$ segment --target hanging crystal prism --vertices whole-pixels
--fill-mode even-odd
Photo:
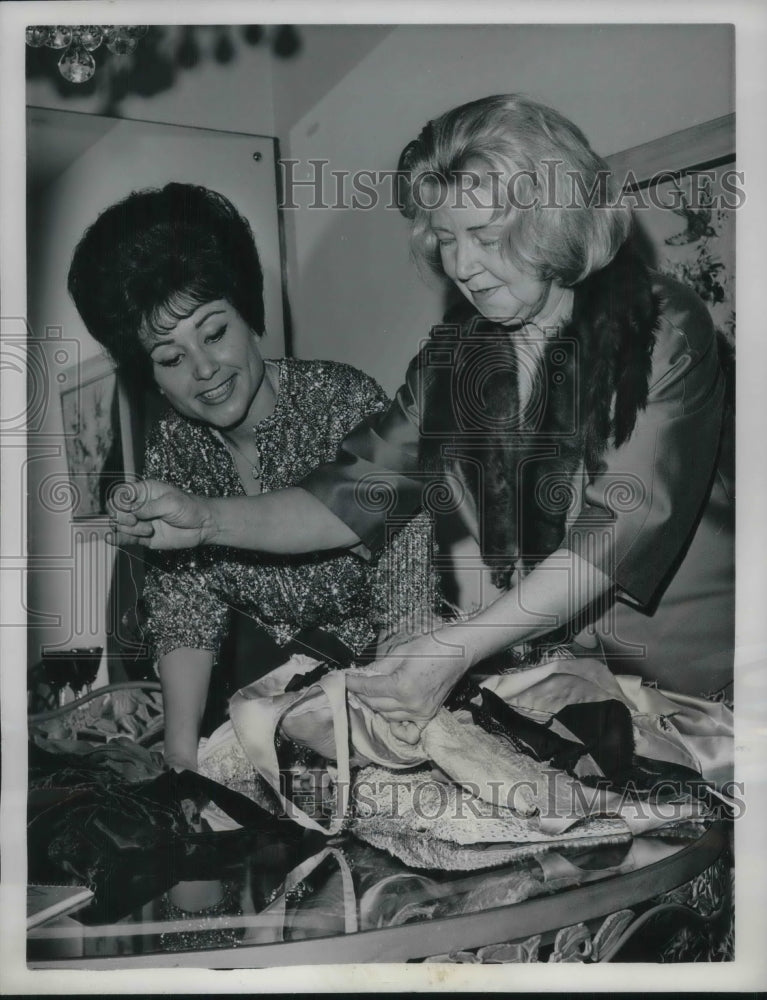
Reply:
[[[68,48],[59,61],[59,70],[64,78],[73,83],[83,83],[88,81],[93,75],[95,71],[95,61],[92,55],[80,45],[73,44]]]
[[[73,43],[79,43],[85,49],[90,52],[95,50],[101,45],[103,38],[103,32],[100,26],[91,25],[76,26],[73,30]]]
[[[68,26],[53,26],[50,30],[50,35],[45,44],[54,49],[63,49],[70,45],[72,38],[72,29]]]
[[[118,55],[123,55],[132,53],[136,49],[138,42],[138,38],[134,37],[123,27],[110,27],[106,29],[105,36],[106,44],[110,51]]]
[[[26,27],[25,38],[26,42],[29,46],[37,48],[47,44],[51,34],[52,30],[50,26],[40,25],[34,25]]]

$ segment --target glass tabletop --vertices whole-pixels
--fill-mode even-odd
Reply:
[[[127,853],[102,882],[92,900],[78,911],[52,919],[28,932],[28,961],[31,967],[65,964],[77,967],[118,959],[154,965],[196,964],[209,967],[256,966],[296,962],[393,960],[430,955],[457,946],[511,940],[517,924],[527,932],[577,921],[588,916],[578,899],[592,899],[594,911],[608,913],[659,892],[704,866],[718,851],[715,827],[644,837],[588,849],[553,849],[501,867],[471,871],[416,870],[349,835],[326,840],[313,834],[290,840],[265,833],[221,835],[202,857],[165,855],[151,860]],[[693,864],[692,854],[699,845],[708,845]],[[525,908],[524,922],[514,919]]]

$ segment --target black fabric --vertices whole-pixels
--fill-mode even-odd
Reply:
[[[318,681],[332,669],[327,663],[320,663],[316,668],[303,674],[299,673],[295,674],[286,685],[284,689],[286,693],[291,693],[299,691],[311,686]]]
[[[31,740],[28,745],[28,781],[30,789],[35,790],[47,788],[106,786],[116,780],[131,785],[152,779],[162,772],[164,765],[162,755],[126,738],[113,739],[108,744],[96,744],[83,740],[41,740],[41,744]]]
[[[630,771],[624,780],[624,787],[641,792],[647,791],[657,795],[667,796],[674,793],[690,792],[708,803],[724,810],[725,815],[727,810],[720,798],[712,796],[710,791],[711,783],[701,777],[700,773],[684,765],[656,760],[639,755],[635,755],[632,761]]]
[[[283,815],[273,815],[250,799],[192,771],[166,771],[152,779],[132,783],[120,779],[108,768],[66,768],[67,755],[49,754],[39,748],[30,747],[38,781],[44,768],[58,784],[30,790],[28,801],[28,858],[30,882],[54,884],[74,880],[94,888],[98,903],[87,911],[95,920],[118,918],[179,880],[204,878],[205,864],[217,865],[229,852],[242,849],[254,836],[289,844],[305,838],[303,829]],[[215,833],[200,828],[199,807],[211,800],[244,828],[238,831]]]
[[[518,712],[493,692],[483,688],[481,692],[481,706],[472,706],[472,714],[475,722],[487,731],[502,735],[515,744],[517,749],[540,761],[557,761],[556,766],[564,770],[571,770],[584,752],[582,745],[565,738],[550,729],[550,724],[539,723]]]
[[[605,786],[632,796],[670,798],[683,794],[693,794],[709,805],[720,806],[719,800],[712,797],[709,782],[702,778],[699,772],[686,766],[644,757],[636,753],[631,715],[627,706],[616,699],[567,705],[544,723],[535,721],[517,711],[488,689],[482,688],[470,677],[465,677],[454,689],[445,704],[451,710],[465,709],[471,713],[473,721],[485,730],[508,741],[515,750],[570,774],[589,786]],[[590,755],[604,775],[576,775],[574,769],[584,755]],[[551,721],[558,719],[580,742],[574,742],[551,730]]]
[[[634,760],[634,743],[631,713],[626,705],[616,699],[609,699],[604,701],[567,705],[553,716],[584,743],[586,752],[593,758],[604,774],[613,783],[619,785],[628,777]],[[562,766],[553,760],[554,767]]]
[[[615,699],[567,706],[546,722],[538,722],[519,712],[493,692],[467,677],[455,688],[445,705],[452,710],[463,708],[470,712],[474,722],[486,731],[504,738],[518,751],[541,761],[550,762],[553,767],[573,774],[578,761],[586,754],[591,756],[610,784],[619,785],[631,776],[635,758],[632,720],[628,707]],[[553,719],[558,719],[579,741],[569,740],[551,729]]]
[[[285,650],[277,644],[258,622],[248,615],[233,609],[230,626],[213,669],[205,711],[201,725],[200,736],[208,736],[226,720],[229,700],[236,691],[265,675],[286,661],[288,657]]]
[[[301,828],[286,817],[273,815],[248,797],[196,772],[187,770],[180,772],[170,770],[140,787],[137,793],[143,800],[168,809],[176,809],[182,801],[212,802],[242,826],[287,836],[300,834]]]

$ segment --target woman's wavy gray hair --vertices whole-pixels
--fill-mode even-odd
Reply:
[[[459,106],[427,124],[416,139],[408,144],[400,157],[402,213],[412,222],[411,245],[416,259],[443,274],[437,241],[429,226],[430,210],[452,193],[470,195],[463,179],[469,174],[469,184],[480,182],[485,193],[490,182],[496,215],[508,219],[503,241],[505,255],[523,270],[570,287],[608,264],[627,238],[631,227],[631,210],[617,201],[608,166],[591,148],[585,136],[574,124],[553,109],[519,95],[496,95]],[[422,197],[425,188],[431,192],[429,198]]]

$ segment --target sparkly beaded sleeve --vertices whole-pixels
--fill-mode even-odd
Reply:
[[[158,658],[178,648],[205,649],[216,654],[228,626],[229,613],[226,604],[206,587],[205,572],[210,553],[200,550],[158,552],[147,572],[144,588],[144,601],[147,609],[149,634]],[[145,476],[170,483],[187,490],[202,457],[195,441],[184,422],[172,415],[158,422],[150,437],[145,456]]]

